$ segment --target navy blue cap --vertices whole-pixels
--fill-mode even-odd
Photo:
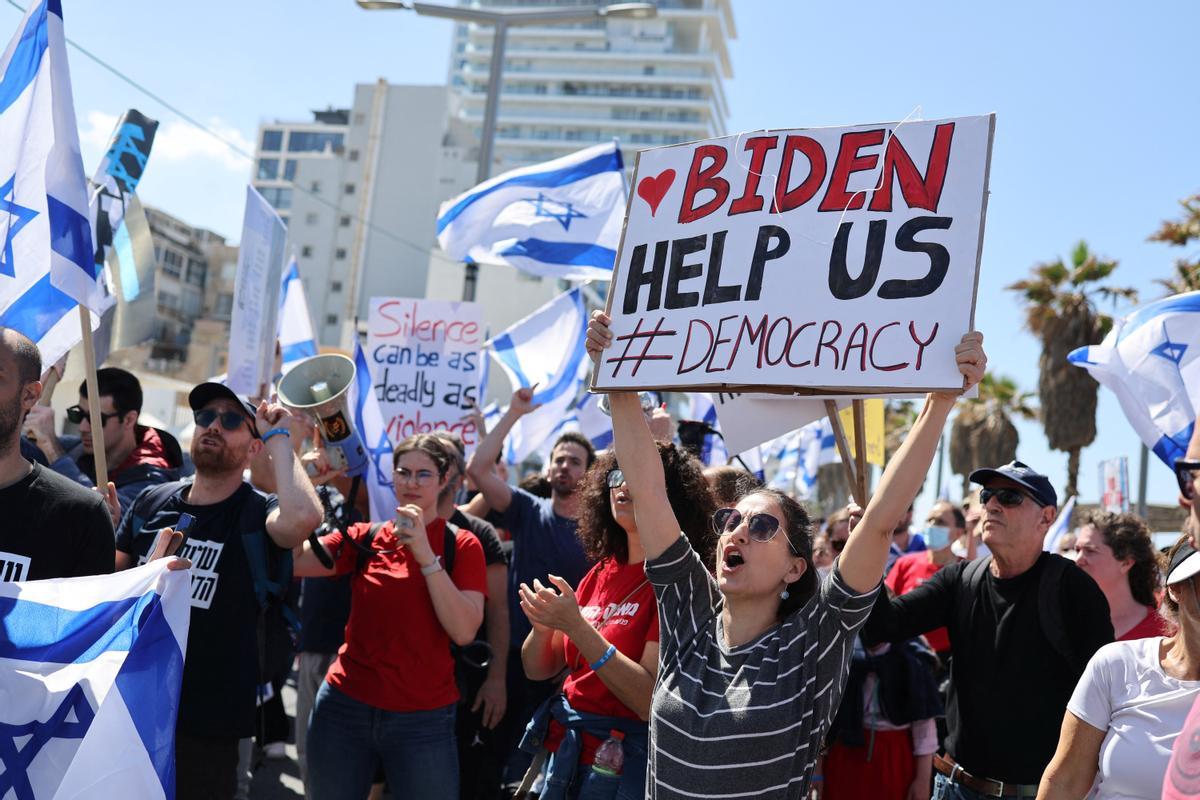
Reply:
[[[1057,494],[1049,479],[1024,463],[1014,460],[1008,464],[995,468],[986,468],[974,470],[969,476],[969,481],[985,486],[988,482],[997,478],[1005,478],[1025,488],[1035,500],[1044,506],[1051,506],[1057,508]]]

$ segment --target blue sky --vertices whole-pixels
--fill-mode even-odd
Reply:
[[[1067,254],[1076,240],[1086,239],[1098,253],[1122,262],[1113,279],[1157,298],[1153,279],[1167,276],[1176,252],[1145,240],[1162,219],[1176,215],[1178,199],[1200,190],[1200,108],[1194,93],[1194,33],[1200,26],[1200,7],[1193,3],[1041,2],[808,3],[797,0],[734,0],[738,39],[732,44],[731,131],[899,120],[919,106],[925,119],[996,111],[998,117],[976,325],[988,337],[991,365],[1029,391],[1036,388],[1037,343],[1023,328],[1018,299],[1002,287],[1024,275],[1034,263]],[[63,0],[67,35],[146,87],[251,150],[259,121],[308,118],[310,109],[348,105],[355,82],[442,83],[446,74],[452,23],[399,12],[364,12],[350,0],[213,0],[207,3]],[[74,51],[70,51],[74,95],[88,171],[96,162],[116,115],[131,106],[161,120],[160,139],[140,190],[145,202],[236,239],[250,164]],[[1098,496],[1097,464],[1101,459],[1128,454],[1135,485],[1138,443],[1113,397],[1102,389],[1096,443],[1084,451],[1080,486],[1085,502]],[[1049,474],[1060,488],[1065,481],[1067,455],[1049,450],[1036,423],[1022,423],[1019,456]],[[1173,503],[1176,494],[1170,470],[1151,462],[1149,501]],[[21,12],[0,5],[0,30],[15,30]]]

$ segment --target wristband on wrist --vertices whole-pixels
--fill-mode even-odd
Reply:
[[[810,777],[810,782],[823,782],[823,775],[814,775]]]
[[[595,673],[597,671],[607,663],[617,651],[616,645],[610,644],[602,656],[595,662],[589,665],[591,670]]]
[[[282,427],[278,427],[270,430],[262,435],[261,439],[264,444],[273,437],[276,436],[281,435],[290,439],[290,431],[286,428]]]

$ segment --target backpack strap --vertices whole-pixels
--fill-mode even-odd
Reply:
[[[265,609],[271,602],[284,596],[291,581],[293,572],[293,563],[291,551],[279,548],[272,554],[265,526],[266,514],[266,503],[264,498],[245,483],[243,491],[249,493],[241,507],[239,523],[243,548],[251,576],[257,601],[261,609]]]
[[[1061,587],[1069,560],[1055,554],[1050,554],[1039,577],[1038,596],[1038,604],[1039,620],[1043,628],[1043,632],[1056,652],[1074,666],[1078,655],[1064,625]]]
[[[959,584],[961,595],[957,604],[957,627],[959,631],[970,631],[980,589],[989,569],[992,560],[991,555],[971,561],[965,567]]]
[[[444,527],[444,551],[442,559],[444,568],[448,575],[452,576],[455,561],[456,551],[456,541],[460,528],[447,520]]]
[[[373,540],[385,523],[381,522],[372,522],[362,539],[357,550],[356,566],[355,570],[358,574],[364,572],[371,556],[370,552]],[[349,537],[348,530],[345,536]]]

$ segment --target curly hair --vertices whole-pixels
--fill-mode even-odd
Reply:
[[[802,577],[788,587],[788,597],[780,601],[776,617],[781,621],[804,606],[817,590],[817,574],[813,563],[812,548],[812,522],[805,508],[798,502],[788,495],[775,489],[764,487],[753,491],[747,496],[762,495],[771,499],[779,506],[784,519],[780,521],[794,552],[806,562],[807,567]]]
[[[699,461],[684,449],[668,442],[656,442],[666,478],[667,497],[685,535],[705,564],[710,566],[716,538],[712,533],[711,518],[715,505]],[[581,501],[577,532],[588,558],[598,560],[611,556],[623,563],[628,560],[628,543],[625,531],[617,522],[612,513],[607,477],[610,471],[618,467],[614,451],[601,453],[581,482]]]
[[[1129,557],[1134,562],[1127,575],[1133,598],[1143,606],[1156,607],[1155,591],[1161,580],[1161,564],[1148,527],[1140,517],[1131,513],[1116,513],[1097,510],[1088,514],[1082,524],[1092,526],[1102,535],[1104,542],[1111,550],[1114,558],[1120,562]]]

